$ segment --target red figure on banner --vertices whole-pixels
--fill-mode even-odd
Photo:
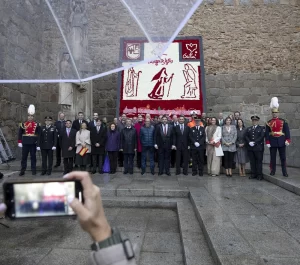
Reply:
[[[149,98],[154,99],[161,99],[164,97],[165,93],[165,89],[168,83],[168,85],[167,89],[168,89],[166,98],[167,97],[169,97],[170,90],[174,73],[168,78],[168,75],[164,66],[152,79],[151,81],[157,81],[152,91],[148,95]]]
[[[200,89],[199,88],[198,82],[197,79],[197,72],[191,64],[187,63],[184,66],[185,70],[183,70],[183,74],[185,78],[186,82],[184,86],[184,95],[181,96],[181,98],[196,98],[196,90]]]
[[[125,89],[125,93],[127,97],[135,97],[137,96],[139,81],[140,73],[141,75],[142,71],[138,71],[140,72],[136,73],[133,67],[131,67],[128,71],[127,81],[126,82]]]

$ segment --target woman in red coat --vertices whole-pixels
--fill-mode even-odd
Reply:
[[[136,130],[137,136],[137,166],[140,170],[141,166],[141,158],[142,146],[140,140],[140,131],[143,126],[144,126],[144,122],[143,117],[140,113],[138,116],[138,121],[134,126]]]

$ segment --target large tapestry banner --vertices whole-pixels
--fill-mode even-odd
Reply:
[[[153,116],[164,114],[173,114],[189,116],[191,111],[194,110],[199,114],[203,113],[205,92],[202,41],[201,37],[176,38],[161,57],[146,64],[142,64],[119,73],[119,114],[124,113],[130,116],[149,113]],[[121,39],[121,50],[120,57],[123,66],[129,66],[132,62],[136,62],[142,60],[144,56],[150,56],[153,51],[152,45],[142,39]]]

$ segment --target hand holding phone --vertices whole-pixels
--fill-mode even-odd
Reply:
[[[101,197],[101,193],[99,187],[93,184],[92,180],[87,172],[78,172],[74,171],[64,176],[65,179],[70,180],[76,180],[81,182],[83,188],[84,204],[83,204],[75,197],[70,203],[70,205],[78,216],[81,226],[84,230],[90,234],[93,240],[97,242],[102,241],[106,239],[111,236],[111,228],[106,218],[103,207]]]

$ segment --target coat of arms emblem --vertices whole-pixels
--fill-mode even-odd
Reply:
[[[135,60],[140,58],[141,52],[140,52],[141,50],[140,43],[126,43],[126,57],[129,59]]]

